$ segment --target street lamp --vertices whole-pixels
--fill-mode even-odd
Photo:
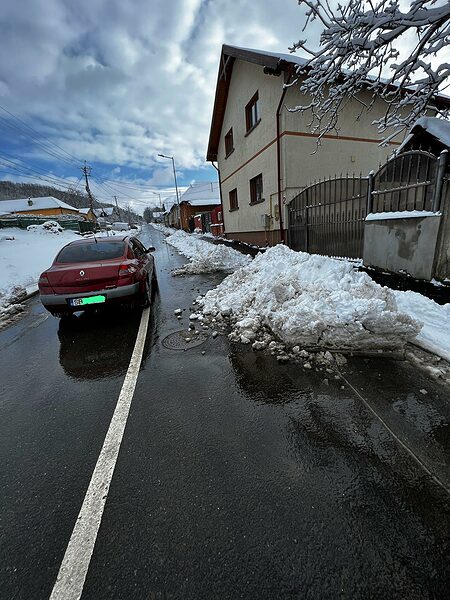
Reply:
[[[178,212],[179,226],[181,230],[181,222],[180,207],[179,198],[178,187],[177,182],[175,165],[173,156],[167,156],[162,154],[158,154],[159,157],[164,157],[162,158],[170,159],[172,162],[174,178],[176,191],[177,204],[178,208]]]

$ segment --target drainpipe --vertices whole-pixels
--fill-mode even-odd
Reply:
[[[212,166],[215,168],[218,174],[219,186],[219,190],[221,206],[222,217],[223,229],[223,233],[226,238],[225,228],[225,224],[224,211],[222,194],[221,179],[221,174],[219,168],[215,165],[213,161],[211,161]]]
[[[280,121],[281,111],[286,93],[287,89],[288,88],[284,87],[282,93],[276,114],[277,130],[277,174],[278,196],[279,219],[280,231],[280,238],[282,243],[285,243],[285,237],[283,221],[283,216],[281,194],[281,152],[280,129]],[[292,74],[292,67],[290,67],[286,84],[289,84]]]

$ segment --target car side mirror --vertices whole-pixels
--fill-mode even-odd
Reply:
[[[150,246],[146,248],[146,252],[149,253],[147,252],[151,252],[155,251],[155,247],[154,246]]]

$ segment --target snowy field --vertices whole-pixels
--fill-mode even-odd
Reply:
[[[0,229],[0,316],[8,310],[8,306],[16,302],[25,295],[27,287],[36,287],[40,273],[50,266],[57,252],[65,245],[71,241],[81,237],[72,231],[54,227],[48,230],[41,225],[32,225],[28,231],[17,228],[10,228]]]
[[[185,233],[184,231],[177,230],[164,240],[165,242],[176,248],[180,253],[189,258],[190,262],[180,268],[173,271],[174,275],[190,274],[197,273],[207,273],[217,271],[232,271],[243,266],[248,265],[251,261],[250,257],[224,245],[220,244],[216,245],[201,239],[198,236]]]
[[[394,350],[403,347],[406,342],[415,338],[421,327],[411,316],[398,309],[395,297],[391,290],[379,286],[365,273],[356,271],[349,262],[334,260],[326,257],[293,251],[281,244],[257,256],[250,264],[236,271],[203,298],[197,300],[205,315],[225,317],[232,327],[231,339],[247,343],[256,343],[256,348],[262,348],[268,339],[264,334],[269,332],[288,347],[321,348],[340,350]]]

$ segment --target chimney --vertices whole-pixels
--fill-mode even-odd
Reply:
[[[33,204],[33,200],[32,202],[31,198],[28,198],[28,206],[32,206]]]

